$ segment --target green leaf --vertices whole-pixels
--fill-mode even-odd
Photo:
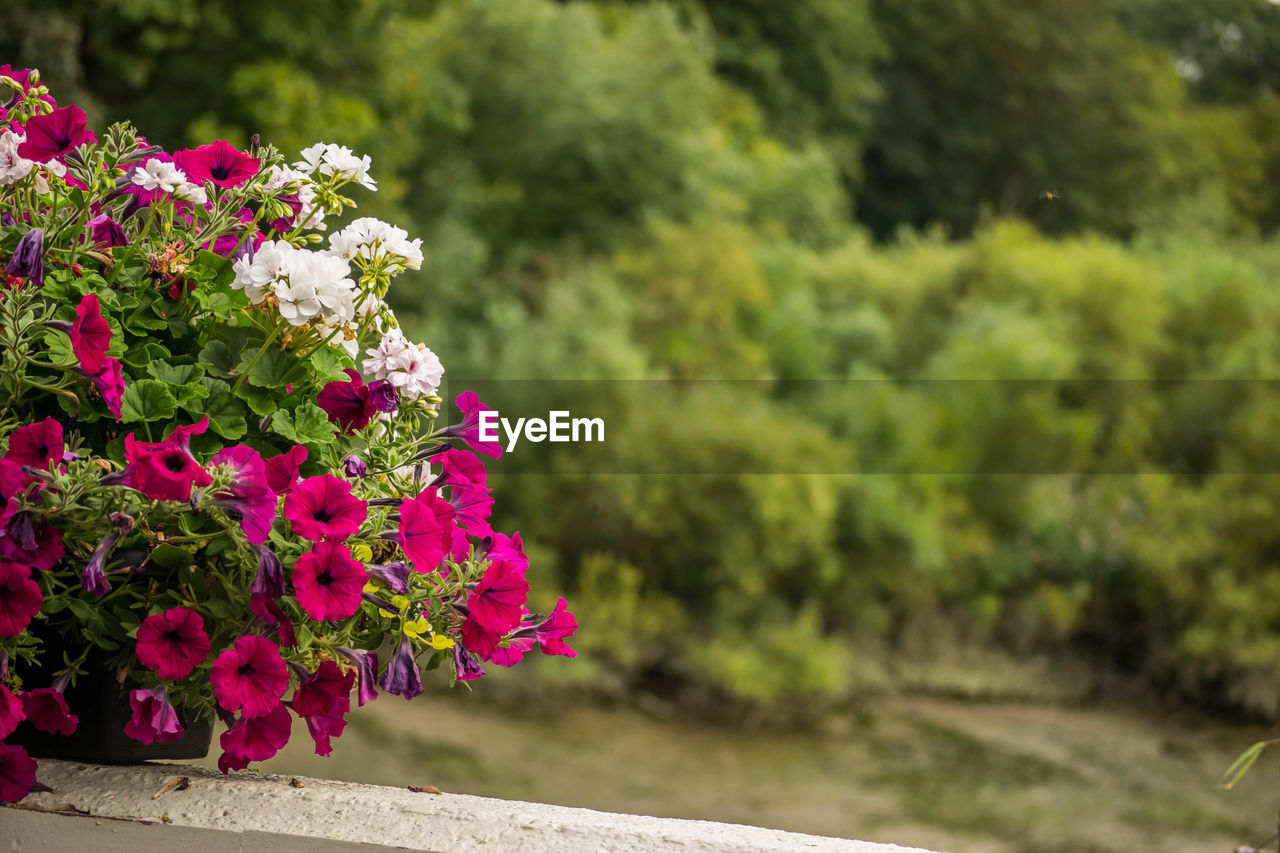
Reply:
[[[162,568],[171,569],[184,567],[192,565],[194,561],[193,555],[185,549],[172,545],[161,543],[151,553],[151,562]]]
[[[154,341],[149,340],[138,343],[131,347],[124,353],[122,360],[127,364],[134,367],[147,367],[152,361],[170,358],[172,354],[162,345]]]
[[[291,412],[287,410],[280,410],[272,417],[271,430],[295,443],[310,444],[326,443],[332,440],[337,434],[335,427],[329,420],[327,414],[313,401],[307,400]]]
[[[258,388],[245,384],[236,389],[236,395],[246,402],[251,410],[260,417],[266,417],[275,413],[278,407],[274,394],[270,390]]]
[[[222,381],[207,377],[199,381],[209,395],[196,411],[188,407],[193,414],[207,415],[210,420],[210,429],[225,439],[238,439],[244,436],[247,431],[247,424],[244,407],[230,392]]]
[[[1258,759],[1266,748],[1276,743],[1275,739],[1255,743],[1239,756],[1226,771],[1219,783],[1220,788],[1229,790],[1243,777]]]
[[[164,383],[148,379],[142,379],[128,383],[122,397],[122,421],[138,421],[151,422],[169,419],[176,413],[177,401]]]
[[[328,346],[317,349],[312,355],[310,363],[317,375],[323,378],[341,380],[349,379],[343,371],[347,368],[354,368],[354,362],[342,351]]]
[[[238,372],[243,373],[247,372],[247,382],[258,386],[272,388],[285,385],[291,368],[296,365],[296,359],[272,345],[258,359],[259,347],[244,351],[238,366]]]
[[[192,272],[202,276],[208,275],[207,281],[212,287],[223,288],[228,287],[234,276],[233,261],[208,250],[199,250],[196,255],[190,267]]]
[[[123,324],[126,330],[135,335],[146,336],[149,331],[163,330],[168,328],[168,320],[160,315],[160,311],[155,301],[148,301],[141,304],[126,315]]]
[[[200,382],[204,377],[204,369],[198,365],[175,365],[165,361],[153,361],[148,366],[148,371],[155,379],[168,385],[179,406],[187,407],[195,401],[207,398],[211,392]]]
[[[198,356],[199,363],[205,366],[209,374],[224,378],[230,378],[234,376],[237,359],[230,349],[227,343],[221,340],[212,340],[203,347]]]

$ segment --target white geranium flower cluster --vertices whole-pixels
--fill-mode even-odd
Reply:
[[[433,395],[443,379],[444,369],[439,359],[431,350],[421,343],[410,343],[399,329],[391,329],[385,333],[377,347],[366,350],[368,356],[362,364],[364,372],[375,379],[386,379],[395,387],[402,399],[411,400]]]
[[[204,188],[189,181],[185,173],[172,164],[153,157],[147,160],[144,166],[137,166],[130,175],[131,182],[145,190],[170,193],[179,199],[202,205],[208,202],[207,194]]]
[[[317,173],[326,177],[334,177],[346,181],[353,181],[372,191],[376,191],[376,181],[367,173],[372,161],[368,154],[361,157],[354,154],[348,147],[322,142],[303,150],[301,154],[302,159],[294,164],[294,168],[303,174],[310,175]]]
[[[417,270],[421,268],[423,257],[420,238],[410,241],[405,230],[372,217],[362,217],[354,221],[341,231],[333,234],[329,238],[330,252],[346,260],[361,259],[368,265],[379,267],[390,276],[407,269]]]
[[[344,324],[354,319],[354,299],[355,283],[345,260],[326,252],[314,252],[296,248],[283,241],[270,241],[264,243],[254,252],[235,261],[233,287],[244,290],[253,304],[261,304],[269,294],[275,296],[281,316],[293,326],[301,326],[313,319]]]

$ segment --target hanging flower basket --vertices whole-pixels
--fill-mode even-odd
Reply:
[[[0,68],[0,469],[0,802],[22,799],[34,783],[34,754],[116,761],[188,755],[216,715],[225,722],[219,765],[225,772],[270,758],[301,726],[326,756],[352,708],[387,692],[411,699],[422,692],[421,670],[441,668],[454,681],[480,678],[486,665],[510,666],[534,649],[566,656],[576,623],[562,599],[546,614],[529,612],[524,545],[490,526],[492,499],[479,453],[498,459],[501,447],[480,437],[481,402],[473,392],[459,394],[454,425],[442,426],[441,364],[429,348],[408,338],[384,300],[393,280],[422,266],[421,242],[395,226],[365,217],[340,226],[355,187],[376,190],[369,159],[335,144],[317,143],[291,162],[269,145],[240,149],[223,140],[169,154],[120,123],[96,138],[77,106],[57,106],[35,71]],[[137,752],[105,746],[108,730],[138,744]]]

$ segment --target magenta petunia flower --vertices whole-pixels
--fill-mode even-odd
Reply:
[[[25,717],[21,700],[2,684],[0,684],[0,741],[9,736]]]
[[[224,651],[215,659],[210,677],[216,699],[221,707],[232,712],[242,710],[244,717],[257,717],[273,712],[288,685],[288,672],[277,645],[264,637],[250,635],[237,638],[233,647]]]
[[[278,700],[261,715],[239,718],[220,737],[219,743],[224,751],[218,762],[219,769],[225,774],[230,770],[242,770],[252,761],[265,761],[274,756],[288,741],[291,733],[292,717],[284,703]]]
[[[322,661],[314,674],[304,680],[295,691],[292,701],[293,711],[306,720],[310,734],[315,742],[315,752],[319,755],[329,755],[332,750],[329,739],[340,736],[345,727],[345,716],[350,710],[350,693],[356,681],[356,671],[343,672],[334,661]]]
[[[529,567],[529,561],[524,551],[521,534],[517,531],[509,537],[502,533],[494,532],[490,537],[490,544],[486,556],[492,561],[501,561],[512,562],[525,569]]]
[[[493,532],[488,520],[493,508],[494,500],[487,489],[473,486],[453,485],[450,489],[449,503],[455,508],[455,520],[458,526],[465,528],[470,534],[479,537],[490,536]]]
[[[122,415],[122,397],[126,387],[123,377],[122,363],[116,357],[107,357],[100,372],[88,374],[108,410],[118,422]]]
[[[217,493],[210,502],[238,520],[251,545],[260,545],[266,542],[277,514],[278,496],[270,487],[264,462],[257,451],[245,445],[237,445],[220,450],[210,461],[210,467],[227,466],[233,469],[233,479],[229,490]]]
[[[97,141],[94,135],[87,127],[87,117],[78,106],[70,105],[56,109],[50,114],[32,117],[25,125],[26,140],[16,148],[19,157],[39,162],[45,162],[62,157],[83,143]]]
[[[129,698],[132,714],[131,718],[124,728],[124,734],[145,744],[177,740],[183,736],[184,730],[172,705],[167,698],[167,688],[162,686],[151,690],[141,689],[130,691]]]
[[[52,463],[61,461],[65,450],[62,425],[51,417],[46,417],[42,421],[21,427],[9,435],[8,449],[4,458],[18,465],[23,465],[50,471]]]
[[[317,543],[311,551],[303,554],[297,559],[293,571],[293,579],[296,601],[310,617],[318,621],[345,619],[354,615],[359,608],[362,590],[370,577],[344,544],[325,541]]]
[[[509,639],[507,645],[495,648],[488,660],[497,665],[505,667],[510,667],[520,662],[532,647],[535,642],[531,639],[519,637]]]
[[[143,665],[156,671],[161,679],[176,679],[185,677],[206,660],[211,647],[210,641],[205,632],[203,620],[199,613],[189,608],[178,607],[146,617],[137,631],[137,658]]]
[[[43,523],[34,526],[30,524],[30,513],[22,513],[10,520],[5,529],[5,535],[0,535],[0,561],[9,562],[41,571],[46,571],[52,568],[65,554],[62,531]],[[14,537],[14,531],[18,521],[27,522],[22,525],[23,537]]]
[[[294,535],[314,541],[325,539],[341,540],[357,532],[367,516],[367,503],[352,496],[353,484],[328,474],[304,479],[287,496],[284,503],[284,515],[290,521]]]
[[[348,381],[331,381],[320,391],[316,401],[320,408],[324,410],[332,423],[339,427],[342,432],[349,435],[367,426],[371,419],[378,411],[373,401],[369,386],[365,385],[362,376],[356,371],[349,368],[344,371],[349,377]]]
[[[487,629],[476,622],[474,618],[468,618],[462,623],[460,640],[463,647],[482,659],[490,660],[502,637],[501,633]]]
[[[296,486],[300,478],[299,471],[300,465],[307,460],[308,450],[305,445],[295,445],[289,451],[264,460],[269,487],[279,495],[287,494]]]
[[[415,498],[402,501],[399,529],[399,539],[406,555],[413,562],[415,570],[421,573],[428,573],[435,569],[452,546],[454,525],[454,509],[448,502],[437,496],[435,488],[426,488]]]
[[[468,597],[467,606],[470,615],[481,627],[504,635],[519,625],[529,588],[524,568],[513,562],[499,561],[490,564],[482,578]]]
[[[251,610],[261,623],[276,630],[280,646],[286,648],[296,647],[297,643],[293,626],[288,617],[280,607],[274,598],[256,593],[251,593],[250,600]]]
[[[113,335],[111,328],[102,315],[98,297],[94,294],[88,294],[82,298],[76,309],[76,318],[70,333],[72,349],[82,369],[91,374],[100,373],[104,367],[108,348]]]
[[[177,166],[193,181],[199,183],[210,182],[225,188],[233,188],[242,185],[257,173],[261,161],[238,150],[225,140],[217,140],[211,143],[192,149],[178,150],[174,155]]]
[[[0,744],[0,802],[17,802],[25,798],[34,786],[36,781],[37,762],[28,755],[21,746]]]
[[[491,441],[482,441],[479,437],[480,414],[484,411],[494,411],[479,400],[478,395],[471,391],[462,392],[454,402],[463,414],[463,421],[459,424],[450,427],[442,433],[442,437],[460,438],[474,451],[484,453],[494,458],[500,458],[502,451],[501,442],[497,440]]]
[[[35,615],[39,612],[43,599],[39,586],[31,579],[31,569],[24,565],[0,561],[0,637],[14,637],[22,633]]]
[[[352,665],[358,675],[358,705],[362,706],[377,698],[376,677],[378,666],[378,656],[376,652],[368,652],[344,647],[340,647],[334,650]]]
[[[0,460],[0,529],[6,526],[20,511],[19,499],[26,495],[34,479],[27,476],[22,470],[21,463],[6,458]]]
[[[567,611],[567,604],[565,598],[559,597],[552,613],[533,627],[534,636],[544,654],[576,657],[577,653],[564,642],[572,636],[578,625],[573,613]]]
[[[388,693],[404,696],[408,701],[423,693],[420,671],[415,661],[411,641],[407,635],[402,634],[396,650],[383,674],[380,684]]]
[[[79,718],[70,712],[61,688],[65,687],[65,680],[61,677],[54,686],[19,692],[18,697],[22,703],[25,720],[37,729],[51,734],[68,735],[72,734],[78,726]]]
[[[431,484],[437,487],[454,486],[485,488],[486,482],[486,472],[483,464],[474,454],[461,450],[451,448],[439,454],[437,458],[443,471]]]
[[[209,420],[207,416],[195,425],[175,427],[162,442],[150,443],[137,441],[132,432],[125,437],[124,447],[127,466],[122,473],[103,478],[102,482],[127,485],[156,500],[190,500],[192,488],[196,486],[204,487],[212,484],[212,478],[191,454],[189,447],[190,435],[203,433],[207,429]]]

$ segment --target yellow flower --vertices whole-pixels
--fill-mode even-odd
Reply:
[[[370,562],[373,558],[373,553],[371,548],[367,544],[357,544],[352,547],[352,553],[355,558],[362,562]]]

